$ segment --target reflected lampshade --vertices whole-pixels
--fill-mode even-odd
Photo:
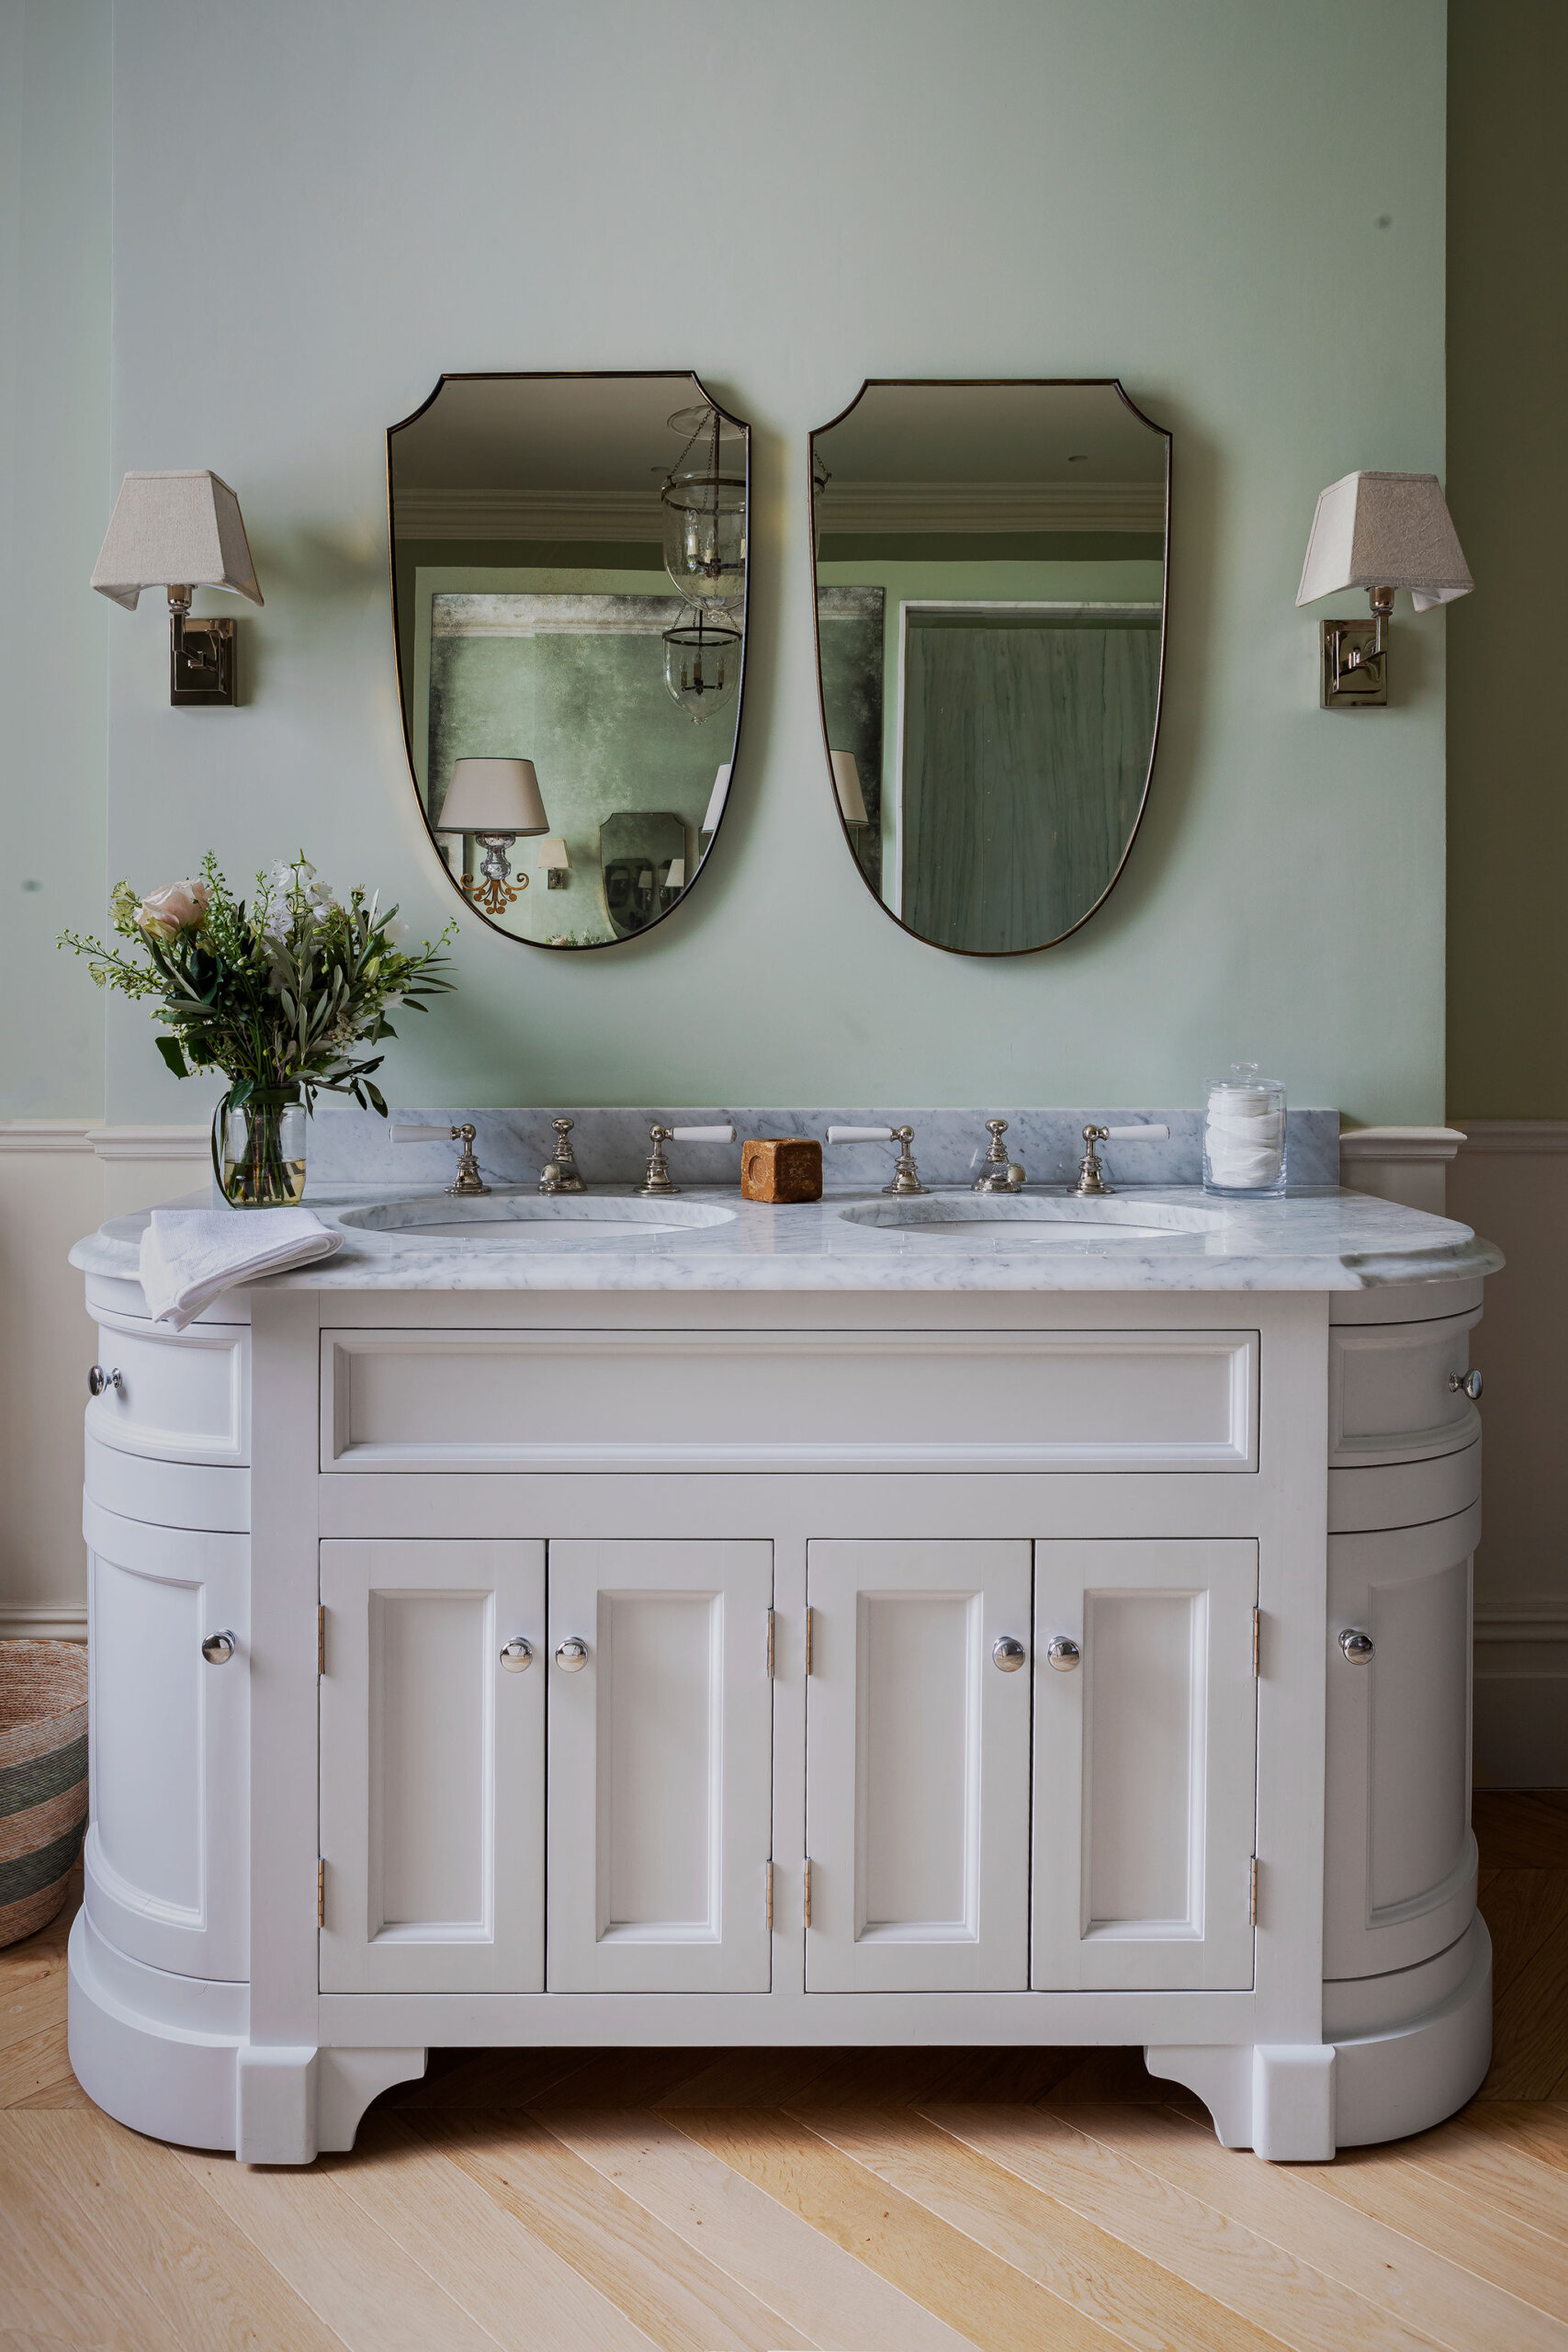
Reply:
[[[667,873],[664,887],[669,891],[683,890],[686,879],[684,857],[679,856],[671,860]]]
[[[566,841],[562,837],[556,836],[544,839],[537,853],[537,864],[545,869],[570,870],[570,859]]]
[[[858,775],[858,767],[854,755],[849,752],[835,750],[829,753],[833,776],[844,823],[851,827],[866,826],[869,820]]]
[[[1348,589],[1385,587],[1410,590],[1416,611],[1447,604],[1472,591],[1473,585],[1436,474],[1355,471],[1326,488],[1318,498],[1296,602],[1299,606]]]
[[[723,814],[732,772],[732,762],[718,766],[707,808],[702,824],[701,831],[710,834],[716,831]]]
[[[209,469],[127,472],[90,582],[93,588],[129,610],[136,610],[141,589],[176,585],[221,588],[263,605],[236,494],[229,485]]]
[[[550,831],[533,761],[521,757],[479,757],[456,760],[436,831],[478,835],[542,835]]]

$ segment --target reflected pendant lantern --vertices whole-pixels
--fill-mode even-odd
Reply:
[[[678,625],[663,632],[665,687],[672,698],[696,723],[700,723],[733,699],[739,675],[741,636],[723,614],[716,615],[698,604]]]
[[[678,410],[668,419],[671,428],[683,436],[684,446],[660,489],[665,567],[677,591],[687,599],[717,611],[739,603],[744,596],[747,532],[744,429],[722,415],[710,402]]]

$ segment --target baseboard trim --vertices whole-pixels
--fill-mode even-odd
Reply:
[[[68,1640],[85,1641],[87,1634],[87,1614],[85,1603],[20,1604],[0,1600],[0,1639]]]
[[[1477,1153],[1521,1155],[1568,1154],[1568,1122],[1540,1120],[1476,1120],[1465,1122],[1466,1139],[1461,1148],[1466,1155]]]

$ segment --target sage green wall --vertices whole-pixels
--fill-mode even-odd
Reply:
[[[384,427],[415,407],[443,368],[692,367],[755,428],[751,638],[732,810],[695,889],[648,939],[588,957],[550,956],[467,924],[457,950],[460,993],[389,1060],[388,1091],[408,1102],[1194,1102],[1204,1075],[1241,1054],[1360,1119],[1435,1120],[1443,1113],[1443,617],[1411,626],[1395,707],[1359,722],[1315,709],[1314,616],[1292,607],[1315,492],[1351,466],[1443,469],[1444,10],[1439,0],[729,0],[719,39],[630,0],[116,0],[114,466],[212,465],[239,489],[267,603],[243,618],[249,701],[239,712],[170,711],[158,613],[110,614],[109,868],[150,883],[185,873],[209,842],[240,873],[302,842],[328,876],[374,880],[432,932],[450,905],[408,789],[391,650],[384,514]],[[1108,908],[1061,949],[1003,962],[952,958],[907,937],[870,903],[843,848],[821,750],[814,675],[806,439],[872,375],[1109,375],[1175,435],[1169,662],[1164,735],[1147,821]],[[203,1098],[167,1078],[136,1007],[110,1011],[109,1107],[116,1118],[191,1119]],[[193,291],[191,241],[171,231],[193,204],[220,223],[217,265]]]
[[[1448,1101],[1456,1118],[1568,1118],[1568,701],[1563,693],[1563,550],[1568,548],[1568,150],[1562,123],[1568,98],[1568,10],[1560,0],[1451,0],[1450,18],[1449,356],[1449,501],[1478,589],[1451,612],[1449,762],[1450,945]]]
[[[5,811],[0,885],[0,1119],[98,1118],[104,1107],[104,1008],[83,973],[66,969],[51,944],[61,927],[98,923],[105,898],[104,761],[108,606],[87,585],[109,514],[109,253],[110,12],[108,0],[4,0],[0,15],[0,805]]]

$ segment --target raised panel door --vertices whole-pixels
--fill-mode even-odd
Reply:
[[[807,1849],[811,1873],[806,1978],[808,1991],[1021,1990],[1027,1987],[1030,1680],[1025,1656],[1003,1669],[997,1645],[1013,1641],[1028,1652],[1032,1556],[1027,1541],[876,1540],[814,1541],[807,1551],[812,1655],[807,1680]]]
[[[1036,1544],[1032,1984],[1041,1989],[1243,1988],[1251,1984],[1257,1721],[1254,1624],[1258,1583],[1257,1544],[1249,1540],[1044,1541]]]
[[[767,1991],[771,1981],[768,1878],[771,1851],[772,1739],[769,1623],[773,1595],[773,1546],[759,1541],[567,1540],[549,1545],[548,1981],[551,1991]]]
[[[321,1981],[323,1991],[423,1992],[538,1991],[544,1984],[545,1544],[530,1541],[372,1540],[321,1544],[322,1670],[321,1684],[321,1823],[323,1862]]]

